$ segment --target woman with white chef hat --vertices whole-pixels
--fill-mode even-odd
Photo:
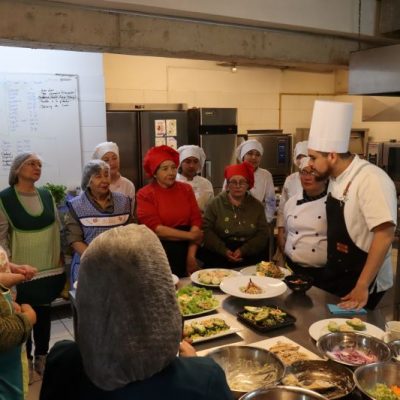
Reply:
[[[271,223],[275,215],[276,207],[275,187],[274,186],[272,174],[267,170],[259,167],[264,150],[261,143],[254,139],[250,139],[241,143],[236,150],[236,155],[239,162],[247,161],[254,167],[254,186],[250,190],[251,195],[264,204],[267,222]],[[223,187],[227,186],[225,181]]]
[[[308,164],[310,160],[308,156],[301,159],[299,167],[300,171],[299,174],[302,187],[301,191],[289,198],[284,207],[284,230],[285,240],[284,251],[286,255],[286,261],[291,268],[297,273],[308,275],[314,278],[314,283],[318,286],[321,270],[325,266],[327,259],[327,233],[326,204],[328,179],[322,180],[317,180],[311,168]]]
[[[366,307],[374,309],[387,289],[393,285],[393,275],[391,263],[391,247],[397,221],[397,201],[394,183],[383,170],[348,151],[352,120],[353,107],[351,103],[346,103],[327,101],[315,101],[309,138],[308,151],[311,166],[319,178],[331,178],[329,194],[327,198],[328,246],[328,261],[325,270],[326,274],[323,288],[341,297],[342,302],[338,305],[345,309]]]
[[[213,188],[211,182],[207,179],[198,175],[204,167],[206,156],[202,148],[195,145],[185,145],[178,148],[177,150],[179,154],[179,166],[176,180],[187,183],[192,187],[200,210],[201,210],[203,214],[207,206],[214,196]]]
[[[112,142],[102,142],[96,146],[92,157],[94,160],[97,159],[104,161],[110,166],[110,171],[111,183],[109,188],[111,192],[116,192],[124,194],[130,198],[132,203],[132,210],[134,210],[135,194],[135,187],[133,183],[128,179],[120,175],[120,164],[119,149],[116,143]]]
[[[279,250],[283,253],[285,245],[285,237],[283,232],[284,222],[284,216],[283,218],[284,208],[286,203],[289,198],[303,191],[303,189],[300,178],[298,170],[287,177],[284,183],[279,201],[279,204],[277,212],[277,221],[276,225],[278,228],[278,235],[277,239]],[[308,141],[301,141],[296,144],[294,151],[293,158],[293,162],[296,168],[300,168],[300,163],[303,158],[307,156],[308,152],[307,148],[308,144]]]

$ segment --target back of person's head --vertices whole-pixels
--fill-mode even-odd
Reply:
[[[93,240],[82,256],[79,277],[77,293],[78,335],[77,339],[85,370],[89,378],[95,385],[104,390],[113,390],[124,386],[131,382],[147,379],[165,368],[176,357],[182,332],[182,321],[175,295],[171,272],[166,255],[158,238],[152,231],[143,225],[131,224],[127,226],[114,228],[103,233]]]

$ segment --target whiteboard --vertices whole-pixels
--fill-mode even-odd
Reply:
[[[82,169],[80,125],[78,85],[78,75],[22,74],[0,74],[0,189],[8,188],[8,176],[11,163],[14,157],[21,152],[30,151],[38,153],[43,160],[42,175],[38,185],[43,185],[48,182],[55,184],[62,184],[72,189],[80,185]]]

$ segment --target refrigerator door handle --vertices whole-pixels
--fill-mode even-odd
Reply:
[[[211,180],[212,174],[212,164],[211,160],[206,160],[205,165],[205,171],[206,179]]]

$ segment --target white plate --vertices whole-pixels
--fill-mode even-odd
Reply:
[[[179,283],[179,279],[178,276],[177,276],[174,274],[172,274],[172,277],[173,283],[175,286]]]
[[[229,335],[240,331],[241,329],[240,327],[229,324],[223,314],[219,313],[210,316],[206,316],[185,321],[185,325],[194,323],[213,318],[219,318],[225,321],[230,327],[228,330],[222,331],[214,335],[205,337],[201,337],[194,339],[193,338],[193,343],[197,343],[210,340],[221,337]]]
[[[267,277],[251,276],[253,277],[245,276],[238,276],[234,277],[230,277],[226,278],[222,281],[220,286],[221,290],[228,294],[236,297],[248,299],[263,299],[275,297],[280,295],[284,293],[287,289],[286,285],[282,280]],[[246,287],[248,284],[250,279],[258,286],[264,291],[259,294],[251,294],[245,293],[240,290],[241,287]]]
[[[255,265],[253,266],[249,266],[244,268],[240,270],[240,273],[247,276],[256,276],[256,272],[257,266]],[[279,266],[280,271],[285,275],[281,278],[278,279],[283,279],[287,276],[291,275],[291,273],[288,269],[280,267]]]
[[[230,276],[240,276],[241,274],[240,272],[233,270],[229,269],[217,268],[209,268],[205,269],[199,270],[191,274],[190,279],[191,277],[192,282],[193,282],[200,285],[210,287],[214,287],[218,288],[221,284],[210,284],[202,283],[199,279],[199,274],[202,272],[206,272],[221,271],[226,272],[230,274]]]
[[[336,322],[338,325],[345,324],[347,320],[352,318],[329,318],[331,319],[326,319],[318,321],[312,324],[309,328],[309,333],[312,338],[317,341],[320,337],[330,332],[327,327],[330,322]],[[376,326],[366,322],[364,322],[366,326],[366,330],[362,331],[354,331],[369,335],[377,338],[383,340],[385,332]]]
[[[205,314],[210,313],[213,311],[217,310],[219,308],[220,304],[218,304],[213,308],[196,313],[182,315],[184,318],[197,316]]]

